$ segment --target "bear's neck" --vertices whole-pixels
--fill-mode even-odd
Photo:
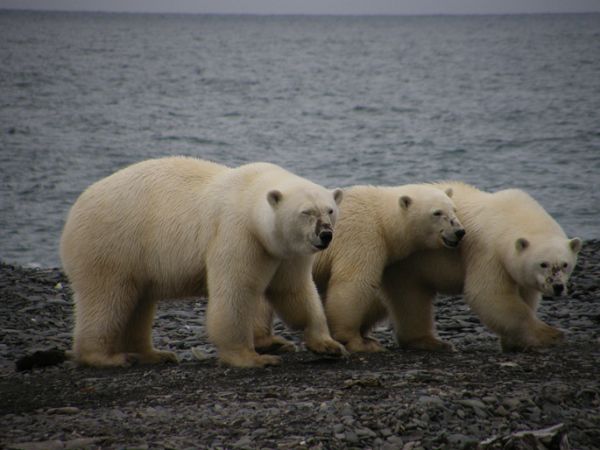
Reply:
[[[416,239],[416,236],[412,236],[412,231],[413,226],[410,221],[410,217],[404,215],[399,213],[399,208],[396,196],[388,202],[384,202],[380,205],[382,209],[379,216],[385,219],[381,221],[381,232],[386,241],[387,257],[387,263],[390,264],[404,258],[417,249],[416,244],[421,239]],[[391,210],[395,214],[390,214]]]

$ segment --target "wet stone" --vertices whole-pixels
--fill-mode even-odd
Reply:
[[[355,432],[351,431],[347,431],[344,436],[344,440],[350,443],[358,443],[359,441],[358,435]]]
[[[418,400],[419,402],[420,403],[428,407],[443,408],[444,404],[443,400],[442,400],[438,397],[425,396],[421,396]]]

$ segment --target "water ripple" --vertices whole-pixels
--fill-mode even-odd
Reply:
[[[233,165],[259,160],[272,161],[328,187],[356,184],[396,184],[458,178],[487,189],[525,188],[558,218],[569,234],[599,239],[600,195],[600,60],[596,55],[600,15],[569,15],[494,17],[248,17],[72,13],[0,12],[0,231],[0,260],[58,265],[58,237],[69,206],[86,186],[123,166],[147,158],[184,153]]]

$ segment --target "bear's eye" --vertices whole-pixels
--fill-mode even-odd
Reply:
[[[562,268],[565,269],[569,268],[568,267],[568,263],[566,262],[565,262],[562,264]]]
[[[329,209],[328,212],[329,215],[331,215],[335,212],[334,211],[333,209]]]
[[[441,216],[442,215],[442,211],[441,210],[437,210],[433,212],[433,215],[437,217]]]
[[[543,263],[540,263],[540,267],[545,269],[546,268],[550,267],[549,266],[549,264],[545,262],[541,262]]]

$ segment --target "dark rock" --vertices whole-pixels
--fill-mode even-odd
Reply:
[[[60,364],[66,360],[65,350],[59,349],[48,349],[50,350],[37,351],[30,355],[26,355],[16,361],[16,371],[22,371],[31,370],[35,368],[39,368],[49,366]]]

